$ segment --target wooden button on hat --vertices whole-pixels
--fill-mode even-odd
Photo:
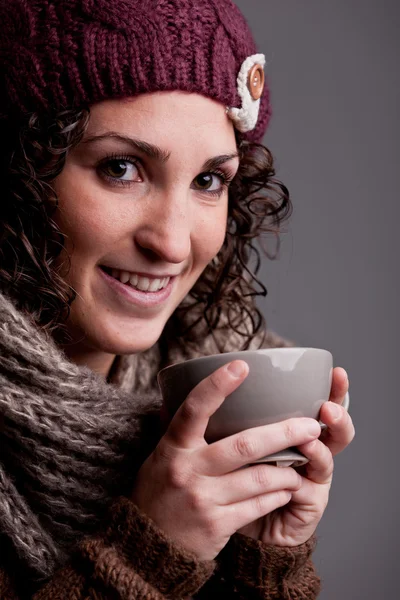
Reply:
[[[248,87],[251,95],[254,100],[258,100],[262,95],[265,83],[265,78],[263,66],[259,64],[255,64],[252,68],[249,73],[248,83]]]

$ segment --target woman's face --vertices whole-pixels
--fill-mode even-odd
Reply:
[[[169,318],[223,244],[227,224],[228,183],[235,176],[239,163],[233,126],[221,104],[199,95],[179,92],[163,92],[121,100],[105,101],[92,107],[89,125],[82,142],[69,154],[63,172],[56,178],[54,186],[59,198],[59,208],[54,218],[67,238],[65,247],[71,258],[71,267],[65,278],[78,294],[72,305],[68,328],[73,340],[66,350],[73,360],[103,374],[107,373],[115,355],[139,352],[150,347],[156,342]]]

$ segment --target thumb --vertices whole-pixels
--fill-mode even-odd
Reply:
[[[183,448],[192,448],[197,446],[200,440],[204,442],[204,437],[208,424],[209,419],[221,405],[227,396],[238,388],[248,375],[249,369],[247,363],[241,360],[236,360],[221,367],[202,381],[192,390],[173,417],[167,432],[169,438]]]

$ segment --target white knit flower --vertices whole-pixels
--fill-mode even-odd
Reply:
[[[259,65],[263,68],[266,62],[264,54],[255,54],[247,58],[243,63],[237,78],[238,92],[242,102],[242,108],[228,108],[227,113],[234,123],[236,128],[243,133],[253,130],[256,126],[258,119],[261,99],[256,100],[252,98],[248,84],[249,72],[255,65]]]

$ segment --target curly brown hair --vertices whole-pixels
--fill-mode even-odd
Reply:
[[[2,227],[0,235],[0,288],[14,299],[19,308],[30,314],[36,324],[59,339],[66,339],[66,324],[76,293],[64,280],[54,262],[64,248],[65,237],[51,217],[58,207],[58,199],[51,182],[62,172],[69,151],[79,144],[86,130],[90,116],[90,109],[86,107],[79,110],[66,110],[53,115],[29,114],[20,124],[2,122],[0,129],[0,171],[3,188],[0,206]],[[191,291],[188,298],[175,312],[170,321],[174,323],[175,335],[195,341],[197,325],[205,322],[210,333],[217,328],[224,312],[230,327],[242,335],[244,350],[265,321],[253,300],[255,296],[268,294],[266,288],[257,278],[260,262],[260,253],[254,242],[264,234],[273,234],[277,244],[275,253],[269,253],[264,249],[269,258],[275,258],[279,247],[279,235],[281,223],[291,215],[292,207],[287,188],[275,178],[273,158],[269,150],[260,144],[246,142],[237,133],[237,141],[240,157],[239,171],[229,187],[229,203],[227,232],[223,246],[218,255],[207,267]],[[187,317],[189,312],[192,316],[189,327]]]

